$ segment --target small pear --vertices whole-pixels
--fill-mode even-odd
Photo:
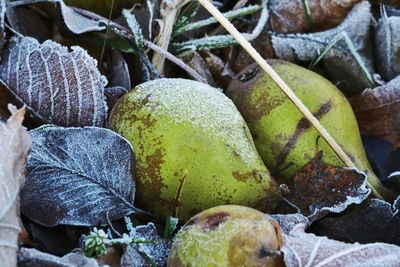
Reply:
[[[175,216],[184,221],[204,209],[223,204],[237,204],[250,206],[266,211],[274,207],[280,199],[276,184],[257,153],[250,133],[244,120],[231,100],[215,88],[198,82],[182,79],[160,79],[141,84],[122,97],[113,108],[110,117],[110,127],[129,140],[133,146],[137,157],[135,165],[136,189],[136,202],[139,207],[161,216]]]
[[[234,102],[245,119],[254,139],[259,154],[270,171],[286,177],[290,177],[299,170],[314,157],[318,151],[323,150],[323,161],[327,164],[335,166],[344,166],[344,164],[326,142],[319,135],[315,128],[311,126],[300,112],[273,80],[256,65],[250,65],[239,74],[231,83],[226,93]],[[387,190],[380,183],[369,165],[361,140],[356,119],[350,105],[344,95],[330,82],[323,77],[309,70],[291,63],[278,60],[268,60],[274,69],[321,123],[352,160],[360,171],[367,172],[370,185],[382,195],[387,195]]]
[[[189,267],[206,266],[210,267],[225,266],[240,267],[244,266],[253,267],[270,267],[284,266],[283,260],[279,250],[282,245],[282,239],[279,225],[268,216],[256,210],[247,207],[232,205],[225,205],[216,207],[206,210],[189,220],[182,228],[175,237],[168,260],[167,267]]]

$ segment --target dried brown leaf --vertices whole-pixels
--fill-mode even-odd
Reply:
[[[319,267],[323,266],[327,267],[332,266],[357,266],[361,267],[378,266],[383,266],[387,267],[400,265],[400,247],[393,245],[383,243],[353,244],[341,242],[324,237],[320,237],[310,233],[305,233],[305,228],[308,224],[300,223],[293,228],[289,234],[284,234],[284,247],[281,249],[284,254],[284,259],[286,266],[290,267],[311,266]]]
[[[271,15],[270,19],[271,27],[275,32],[284,33],[290,33],[303,32],[310,29],[310,25],[313,31],[321,31],[336,26],[345,18],[347,13],[355,3],[360,2],[360,0],[334,0],[330,1],[322,0],[307,0],[311,14],[311,25],[307,18],[305,7],[303,5],[302,0],[269,0],[269,7]]]
[[[5,267],[12,266],[16,266],[16,261],[18,237],[20,229],[18,211],[18,198],[20,189],[24,183],[24,170],[27,153],[31,146],[31,142],[26,130],[22,125],[25,112],[24,108],[17,111],[13,106],[10,110],[13,115],[8,119],[7,123],[0,123],[0,213],[0,259],[1,265]]]
[[[366,175],[355,170],[347,168],[329,166],[322,162],[322,152],[320,152],[315,159],[311,160],[308,164],[291,179],[288,185],[291,193],[287,196],[288,200],[299,208],[303,214],[308,216],[311,221],[328,212],[339,213],[343,211],[350,205],[355,203],[359,205],[369,194],[371,190],[366,188]]]
[[[88,55],[86,51],[79,47],[73,47],[70,53],[67,48],[49,40],[40,45],[36,39],[28,37],[17,37],[12,39],[11,45],[5,58],[0,67],[0,78],[3,82],[27,107],[37,118],[46,123],[50,123],[62,126],[105,126],[107,115],[107,106],[105,102],[104,87],[107,83],[106,78],[100,74],[97,68],[97,61]]]
[[[383,86],[372,89],[367,89],[361,94],[353,97],[349,99],[358,121],[361,132],[365,134],[375,136],[383,139],[391,143],[397,147],[400,147],[400,76],[399,76]]]

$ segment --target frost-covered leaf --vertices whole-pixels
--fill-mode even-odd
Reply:
[[[142,50],[144,49],[144,38],[143,36],[141,27],[133,14],[128,10],[124,9],[122,12],[128,26],[132,32],[134,37],[134,42],[139,49]]]
[[[6,123],[0,122],[0,211],[0,260],[1,266],[8,267],[16,266],[16,257],[19,231],[20,231],[18,211],[18,196],[20,189],[24,183],[24,172],[26,157],[31,144],[29,137],[26,130],[22,125],[23,117],[24,119],[25,109],[21,109],[16,112],[15,108],[10,110],[13,114]]]
[[[356,5],[355,5],[344,21],[338,27],[322,32],[303,34],[286,34],[288,35],[276,34],[272,34],[272,41],[273,47],[278,58],[290,61],[297,61],[310,62],[316,59],[325,51],[326,53],[322,59],[323,64],[329,79],[336,84],[345,94],[350,95],[360,92],[366,88],[373,86],[373,80],[372,76],[373,70],[372,58],[370,49],[371,21],[372,16],[370,10],[370,5],[366,0]]]
[[[96,31],[102,31],[106,29],[106,25],[101,22],[84,16],[65,4],[63,0],[15,0],[8,3],[10,9],[14,9],[28,4],[49,3],[58,4],[53,7],[57,7],[64,24],[72,33],[79,34]],[[26,18],[17,17],[13,16],[14,26],[19,20],[23,20]],[[23,34],[26,29],[25,28],[31,25],[24,23],[25,27],[17,29]],[[39,30],[37,29],[27,29],[30,30]],[[8,17],[13,14],[7,14]]]
[[[383,86],[372,89],[367,89],[361,94],[353,97],[349,99],[355,113],[360,129],[361,133],[370,135],[381,138],[391,143],[396,147],[400,147],[400,76],[399,76]]]
[[[376,31],[375,40],[375,53],[377,65],[380,75],[386,80],[390,80],[394,78],[400,74],[400,17],[396,16],[388,17],[385,10],[383,12],[382,17],[379,21]]]
[[[121,260],[121,267],[140,266],[152,266],[152,262],[157,266],[165,266],[172,242],[171,240],[164,239],[159,236],[156,229],[155,225],[152,223],[148,223],[150,224],[134,227],[134,235],[132,236],[134,240],[143,241],[150,241],[148,242],[140,242],[129,244]]]
[[[287,267],[314,266],[322,267],[344,266],[370,267],[375,266],[395,267],[400,265],[400,247],[394,245],[382,243],[359,244],[357,243],[353,244],[341,242],[324,237],[320,237],[310,233],[305,233],[306,224],[300,223],[294,227],[289,234],[284,234],[284,245],[281,250],[284,255],[284,260]]]
[[[306,217],[299,213],[294,213],[296,214],[279,214],[271,215],[271,216],[279,225],[284,233],[289,234],[293,229],[296,225],[300,224],[308,226],[310,223],[308,219]]]
[[[0,49],[3,45],[5,40],[4,41],[5,35],[5,31],[4,33],[5,27],[5,22],[6,6],[6,2],[7,1],[4,0],[0,1]]]
[[[21,212],[30,219],[45,226],[54,226],[59,224],[68,225],[92,226],[109,221],[115,220],[138,210],[133,206],[135,187],[132,172],[133,152],[130,144],[116,133],[106,129],[92,127],[86,128],[67,128],[46,126],[29,132],[34,142],[28,163],[28,174],[25,187],[21,194]]]
[[[300,211],[312,221],[328,212],[339,213],[345,210],[350,204],[358,204],[367,198],[372,190],[366,188],[366,175],[355,170],[347,168],[330,166],[323,163],[322,156],[322,151],[317,156],[306,165],[290,180],[288,184],[290,192],[286,197],[289,201],[300,209]]]
[[[271,15],[270,21],[272,29],[276,32],[285,33],[289,33],[302,32],[306,30],[323,30],[337,25],[343,20],[349,9],[356,3],[361,1],[359,0],[335,0],[331,1],[321,0],[295,0],[297,1],[289,0],[270,0],[268,5]],[[307,9],[304,5],[303,2],[307,4],[310,12],[311,13],[307,14]]]
[[[350,242],[358,242],[362,243],[379,242],[391,243],[396,245],[400,245],[400,216],[398,208],[380,199],[371,199],[361,205],[355,206],[343,213],[337,216],[328,216],[312,225],[310,230],[320,235],[324,235],[334,239],[342,240]]]
[[[71,253],[66,255],[62,257],[59,257],[39,251],[35,249],[25,248],[20,248],[18,255],[18,267],[46,266],[47,267],[98,267],[99,265],[95,259],[88,258],[78,253]]]
[[[12,39],[10,47],[6,56],[0,66],[0,78],[7,87],[24,103],[33,114],[44,122],[64,126],[105,126],[107,117],[107,106],[104,99],[104,87],[107,83],[106,78],[100,74],[97,68],[97,61],[88,55],[86,51],[75,45],[70,53],[67,48],[49,40],[41,44],[35,39],[28,37],[17,37]]]

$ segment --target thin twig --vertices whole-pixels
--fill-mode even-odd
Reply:
[[[158,53],[163,54],[164,57],[181,68],[188,73],[188,75],[197,81],[207,83],[205,79],[197,72],[178,58],[164,49],[147,40],[144,40],[144,45],[149,48]],[[114,31],[118,35],[123,37],[127,39],[131,39],[134,38],[132,31],[112,21],[108,21],[103,17],[97,14],[82,9],[74,8],[75,11],[85,16],[99,21],[109,25],[110,29]]]
[[[258,64],[275,82],[299,110],[310,123],[314,127],[343,162],[346,166],[357,169],[355,165],[349,157],[321,124],[289,87],[275,71],[257,51],[242,35],[222,14],[209,0],[198,0],[204,8],[208,10],[221,24],[237,41],[249,54]],[[376,196],[380,196],[374,187],[373,188],[368,181],[368,185]]]
[[[153,51],[162,55],[167,59],[169,60],[181,68],[188,73],[191,77],[197,81],[202,82],[207,84],[207,81],[197,72],[189,66],[186,64],[180,59],[175,56],[169,52],[151,42],[147,40],[144,40],[144,44],[149,48],[153,50]]]

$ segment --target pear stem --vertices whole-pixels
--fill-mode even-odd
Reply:
[[[219,22],[236,40],[258,64],[275,82],[311,124],[318,132],[347,167],[357,168],[353,162],[329,133],[321,124],[289,87],[275,71],[248,41],[243,36],[229,20],[225,18],[219,10],[212,4],[210,0],[197,0],[211,15],[215,17]],[[372,190],[374,195],[380,197],[380,195],[373,186],[372,187],[368,181],[368,185]]]

